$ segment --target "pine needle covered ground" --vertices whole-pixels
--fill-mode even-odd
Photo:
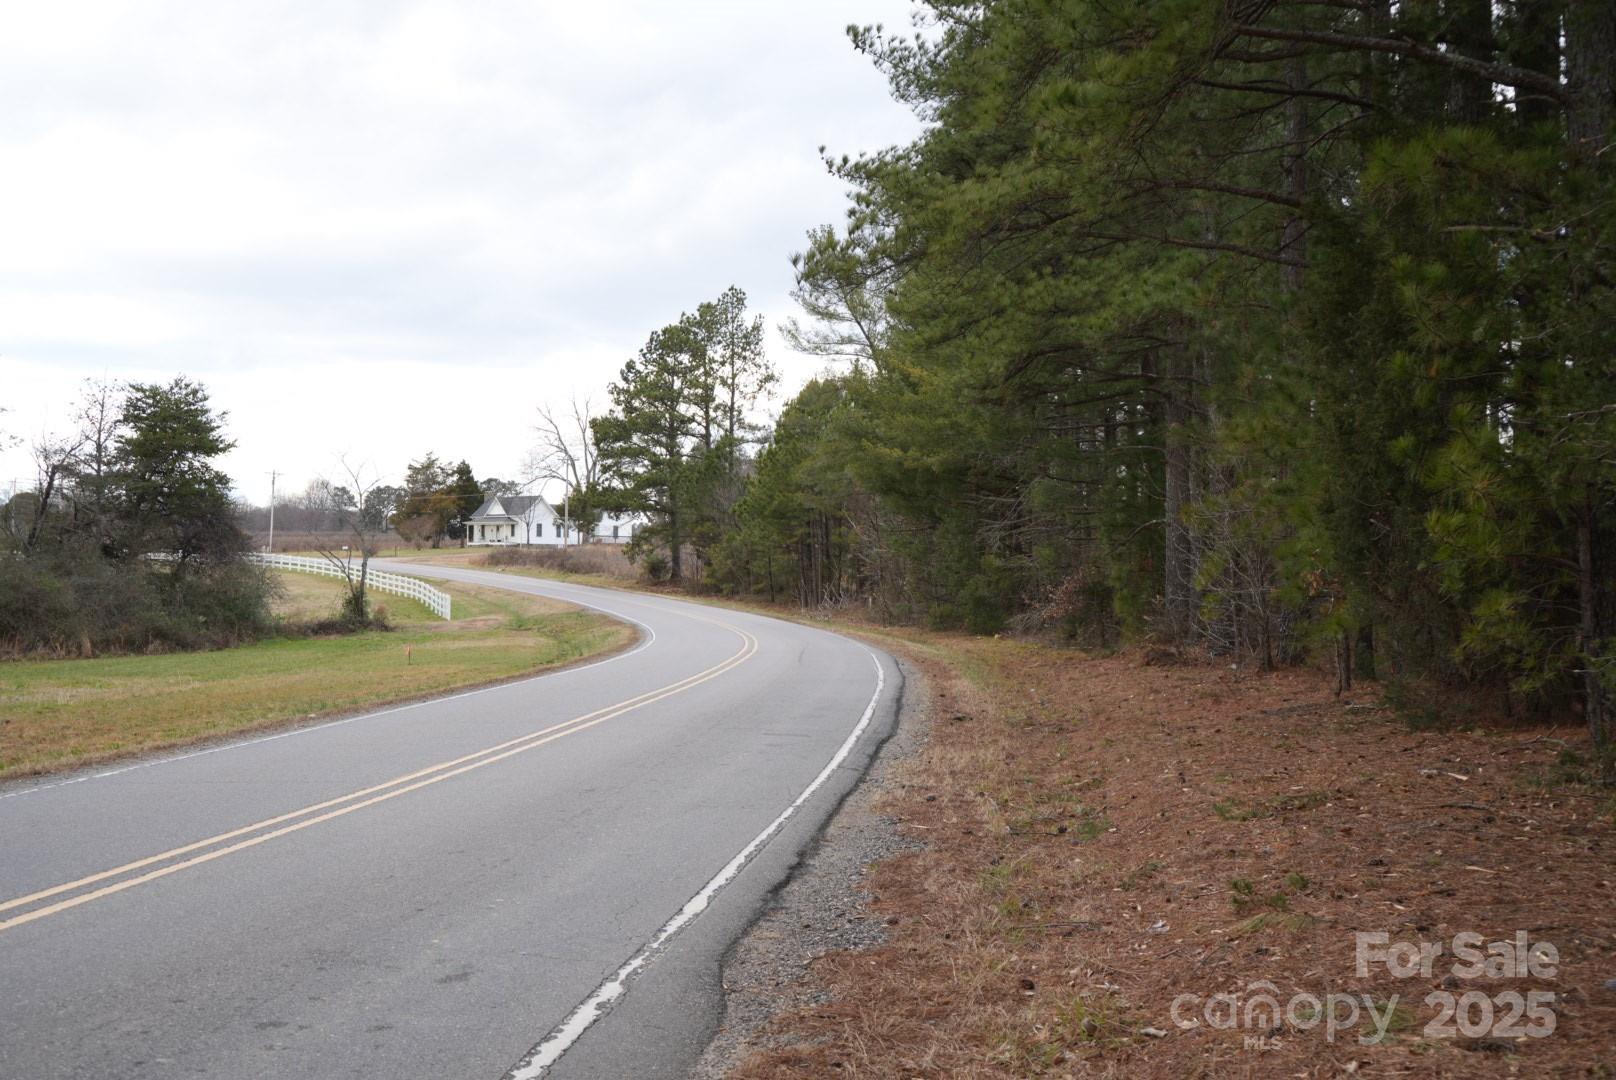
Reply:
[[[870,878],[870,915],[887,926],[887,945],[816,960],[811,977],[822,983],[817,1004],[775,1018],[736,1077],[1605,1076],[1616,1057],[1616,916],[1611,913],[1616,804],[1610,789],[1589,783],[1581,727],[1420,732],[1386,708],[1373,688],[1338,699],[1325,676],[1299,669],[1262,676],[1226,666],[1135,652],[1105,659],[1004,640],[907,632],[881,641],[924,666],[934,691],[927,748],[901,767],[883,807],[925,850],[879,863]],[[1559,961],[1553,978],[1456,978],[1450,949],[1426,975],[1394,978],[1382,962],[1356,976],[1355,931],[1387,933],[1389,942],[1450,944],[1457,933],[1513,943],[1518,932],[1555,947]],[[1481,992],[1496,1022],[1506,1019],[1507,993],[1550,992],[1555,1030],[1546,1038],[1469,1034],[1426,1027],[1441,1019],[1426,994]],[[1325,1021],[1305,996],[1350,995],[1331,1042]],[[1272,1022],[1251,997],[1269,993],[1291,1017]],[[1473,1001],[1458,1019],[1477,1032],[1484,1005]],[[1238,1002],[1234,1026],[1225,1025],[1231,992]]]

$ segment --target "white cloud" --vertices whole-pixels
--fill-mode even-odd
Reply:
[[[855,0],[568,4],[507,0],[382,5],[353,0],[323,5],[190,3],[33,5],[12,13],[0,60],[0,368],[0,427],[28,435],[65,417],[83,376],[153,380],[184,372],[206,381],[240,445],[225,463],[247,495],[262,499],[270,467],[292,474],[294,487],[346,449],[396,476],[421,451],[468,458],[480,474],[512,474],[523,456],[533,405],[601,389],[647,333],[734,282],[772,322],[790,313],[788,256],[811,225],[840,218],[842,193],[818,162],[817,145],[857,152],[908,138],[916,125],[842,36],[846,22],[903,22],[907,0]],[[795,382],[814,367],[771,340],[772,353]],[[0,454],[0,486],[27,471],[25,454]]]

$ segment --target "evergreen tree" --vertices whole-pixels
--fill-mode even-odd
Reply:
[[[451,515],[445,525],[445,532],[451,539],[460,540],[465,536],[465,520],[473,514],[484,500],[484,493],[468,463],[462,459],[454,468],[444,493],[449,501]]]
[[[579,504],[591,514],[607,508],[649,514],[653,524],[637,534],[630,551],[637,555],[649,545],[667,546],[672,580],[685,578],[684,548],[690,544],[705,566],[722,538],[736,526],[733,509],[744,485],[745,445],[753,436],[745,414],[777,379],[763,354],[761,317],[746,319],[744,293],[735,287],[653,334],[637,356],[626,363],[611,389],[612,412],[590,422],[600,474],[599,484],[578,493]]]
[[[458,503],[449,490],[455,474],[431,452],[408,465],[404,484],[405,496],[393,517],[394,528],[405,538],[416,542],[427,541],[437,548],[459,511]]]
[[[1611,137],[1616,108],[1616,14],[1608,3],[1230,6],[1218,0],[1166,0],[1116,9],[1087,0],[934,1],[929,31],[911,39],[855,28],[853,38],[928,125],[914,144],[829,165],[853,190],[844,230],[816,229],[795,264],[808,326],[787,328],[800,348],[850,361],[857,376],[832,428],[850,480],[842,520],[872,522],[853,549],[879,550],[911,613],[987,629],[1019,610],[1095,640],[1143,631],[1277,664],[1316,647],[1334,652],[1344,684],[1362,669],[1407,682],[1480,688],[1535,709],[1559,709],[1575,695],[1601,745],[1609,742],[1616,608],[1616,381],[1607,341],[1613,306]],[[748,494],[746,518],[755,541],[779,497]]]
[[[193,559],[228,558],[244,549],[246,538],[236,524],[228,478],[212,461],[236,445],[223,434],[224,415],[211,412],[205,387],[179,376],[167,385],[130,383],[124,397],[113,457],[118,495],[116,551],[125,557],[157,552],[173,553],[181,568]]]
[[[671,580],[683,580],[683,548],[689,537],[698,456],[693,451],[702,431],[697,418],[701,404],[712,399],[700,388],[704,361],[690,328],[681,322],[653,333],[637,355],[626,363],[610,391],[612,412],[591,422],[604,483],[614,509],[650,515],[653,524],[636,535],[632,546],[636,553],[649,544],[664,544],[668,549]]]

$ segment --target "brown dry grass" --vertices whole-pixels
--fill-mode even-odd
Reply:
[[[290,624],[314,623],[339,617],[347,588],[346,583],[338,579],[291,571],[275,571],[274,577],[280,587],[271,605],[274,616]],[[388,623],[425,622],[438,619],[426,606],[411,598],[371,590],[372,609],[383,609]]]
[[[934,689],[932,738],[884,804],[928,850],[883,862],[872,875],[872,909],[888,923],[890,943],[872,952],[827,955],[814,965],[829,1001],[776,1019],[733,1077],[992,1078],[1043,1076],[1609,1076],[1616,1057],[1616,916],[1612,909],[1613,805],[1609,793],[1581,782],[1567,750],[1585,749],[1575,729],[1413,733],[1367,692],[1338,701],[1327,678],[1302,670],[1259,677],[1204,663],[1145,667],[1137,654],[1095,660],[1023,643],[911,633],[882,640],[926,668]],[[1453,961],[1439,961],[1433,979],[1355,978],[1353,931],[1387,931],[1393,940],[1449,940],[1461,930],[1507,940],[1520,928],[1560,950],[1556,979],[1462,982],[1455,991],[1552,990],[1559,1027],[1551,1037],[1515,1042],[1424,1037],[1435,1010],[1424,1002]],[[1169,1009],[1175,996],[1239,990],[1260,979],[1274,984],[1282,1003],[1298,992],[1372,994],[1381,1009],[1397,994],[1403,1006],[1384,1045],[1359,1045],[1354,1030],[1327,1042],[1322,1028],[1278,1030],[1276,1049],[1245,1049],[1242,1032],[1175,1026]]]
[[[343,547],[354,543],[353,534],[345,530],[329,532],[309,531],[294,531],[277,529],[274,535],[274,548],[277,553],[313,554],[323,550],[340,551]],[[372,539],[380,553],[391,555],[394,551],[408,552],[416,546],[399,536],[396,532],[389,531]],[[249,533],[251,549],[257,551],[266,550],[269,538],[267,531],[254,531]]]
[[[637,582],[642,576],[626,556],[621,545],[589,544],[565,547],[501,547],[482,550],[483,554],[474,560],[475,565],[502,568],[540,570],[559,576],[602,579],[607,583]]]

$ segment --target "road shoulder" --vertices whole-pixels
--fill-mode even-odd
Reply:
[[[813,976],[813,962],[828,953],[869,948],[886,941],[886,923],[870,909],[869,870],[875,863],[923,847],[923,843],[902,834],[900,822],[883,808],[886,794],[905,785],[905,770],[926,742],[931,722],[930,674],[911,657],[894,654],[903,674],[904,691],[894,732],[882,746],[861,782],[851,791],[746,932],[731,945],[722,962],[723,1008],[717,1031],[692,1072],[693,1080],[718,1080],[750,1053],[773,1045],[765,1028],[773,1017],[823,1001],[827,991]]]

